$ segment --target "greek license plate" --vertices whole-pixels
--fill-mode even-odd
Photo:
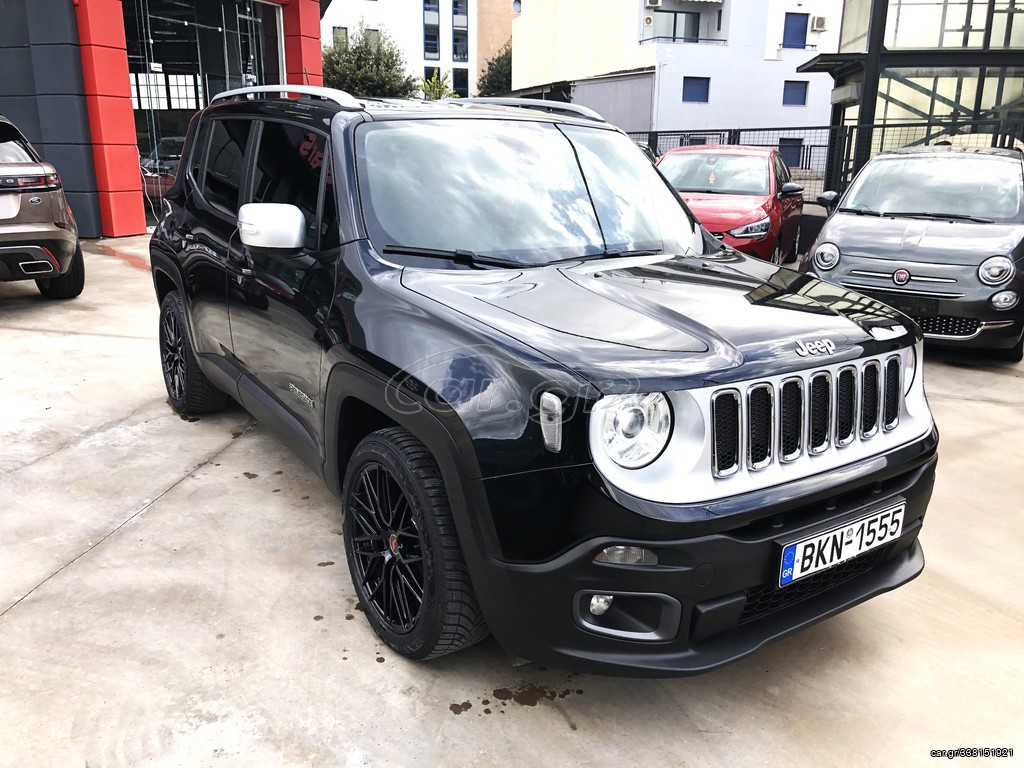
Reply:
[[[783,549],[779,581],[779,586],[784,587],[798,580],[837,565],[894,540],[902,534],[905,503],[896,505],[833,529],[825,533],[786,545]]]

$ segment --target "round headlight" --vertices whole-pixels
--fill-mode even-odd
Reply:
[[[620,466],[630,469],[641,468],[651,463],[661,454],[668,442],[672,428],[672,414],[668,399],[661,393],[610,396],[599,402],[601,425],[601,438],[604,449],[610,459]]]
[[[987,285],[998,285],[1012,279],[1015,270],[1013,263],[1010,259],[1004,256],[995,256],[985,260],[979,268],[978,273],[980,280]]]
[[[1011,309],[1017,305],[1019,299],[1018,294],[1014,291],[1007,290],[998,292],[991,297],[990,301],[993,307],[998,310],[1004,310]]]
[[[823,243],[815,249],[813,260],[815,266],[819,269],[826,271],[833,269],[838,264],[840,257],[840,252],[837,246],[831,243]]]

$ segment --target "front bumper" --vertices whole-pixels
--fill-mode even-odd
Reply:
[[[823,485],[817,493],[794,499],[779,491],[780,502],[749,509],[730,499],[735,511],[724,518],[712,514],[690,523],[647,520],[634,527],[648,535],[629,536],[625,520],[639,515],[620,506],[618,514],[609,508],[616,502],[592,498],[589,506],[608,535],[588,537],[555,557],[541,562],[504,562],[491,558],[486,579],[474,580],[491,630],[508,652],[519,657],[581,671],[632,676],[669,676],[702,673],[747,656],[765,645],[907,582],[920,574],[925,562],[918,539],[934,481],[936,432],[896,452],[910,460],[885,462],[885,469],[866,474],[844,473],[846,483]],[[786,587],[777,587],[783,543],[811,536],[897,502],[906,503],[903,532],[896,541]],[[645,547],[658,555],[658,566],[624,566],[594,562],[595,555],[611,544]],[[591,595],[609,594],[617,597],[608,613],[596,618],[586,612]],[[676,537],[661,538],[671,530]]]
[[[77,234],[72,230],[60,228],[53,224],[0,224],[0,281],[47,279],[67,272],[71,265],[78,243]]]

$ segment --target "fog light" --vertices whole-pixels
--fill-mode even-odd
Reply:
[[[990,302],[995,309],[1002,310],[1011,309],[1017,305],[1019,298],[1017,292],[1008,290],[996,293],[991,297]]]
[[[590,613],[595,616],[600,616],[607,612],[610,608],[613,602],[613,596],[609,595],[594,595],[591,599],[589,607]]]
[[[595,557],[595,561],[615,564],[638,565],[655,565],[659,562],[657,556],[652,552],[643,548],[630,546],[612,546],[604,549]]]

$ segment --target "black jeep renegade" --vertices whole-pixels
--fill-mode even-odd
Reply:
[[[935,475],[937,436],[922,385],[920,331],[907,317],[852,291],[733,252],[705,232],[637,146],[594,114],[570,105],[465,99],[449,103],[358,101],[337,90],[274,86],[223,93],[190,126],[178,175],[151,245],[164,377],[173,407],[186,414],[213,411],[233,397],[315,469],[340,499],[349,569],[366,617],[386,644],[410,658],[428,659],[468,646],[491,632],[514,657],[604,673],[667,675],[706,671],[915,578],[925,563],[918,539]]]

